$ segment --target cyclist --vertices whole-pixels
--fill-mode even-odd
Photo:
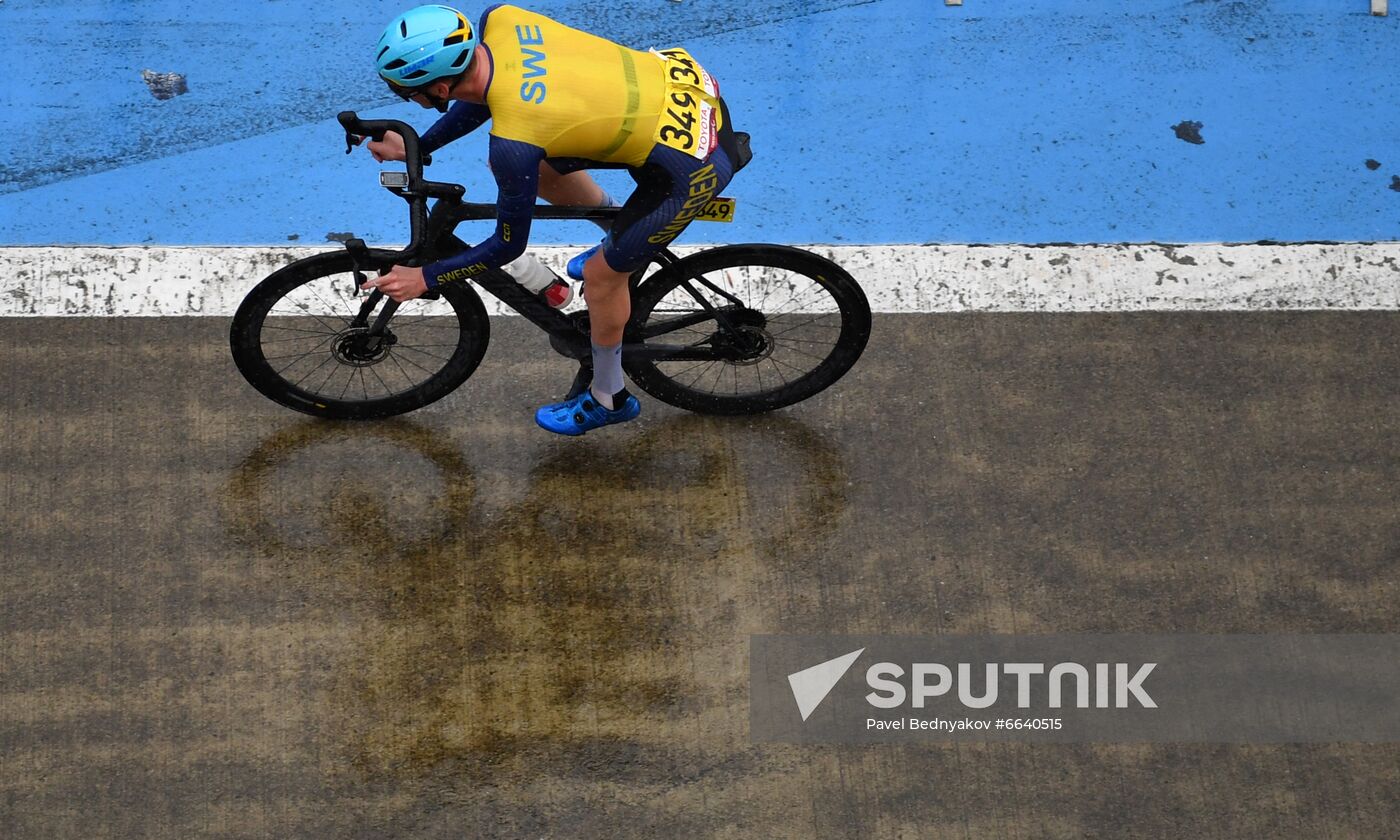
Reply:
[[[637,184],[600,244],[570,260],[567,274],[582,282],[590,317],[593,384],[575,399],[539,408],[535,422],[551,432],[573,435],[637,417],[641,406],[624,386],[620,347],[630,311],[629,275],[675,238],[732,177],[738,155],[729,116],[715,80],[683,50],[639,52],[512,5],[488,7],[475,29],[461,12],[447,6],[431,5],[412,9],[392,21],[379,41],[375,61],[379,74],[401,98],[445,113],[422,137],[423,152],[431,152],[490,121],[489,163],[499,188],[497,226],[490,238],[458,255],[420,268],[399,266],[370,283],[397,301],[417,297],[440,283],[460,281],[517,259],[525,250],[537,196],[561,205],[617,206],[584,169],[626,168]],[[391,132],[368,146],[376,160],[403,160],[403,138]]]

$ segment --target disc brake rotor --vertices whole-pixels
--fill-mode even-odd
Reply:
[[[386,330],[382,336],[376,337],[369,335],[369,327],[351,327],[340,333],[334,341],[332,351],[334,356],[340,363],[356,367],[366,367],[374,365],[388,357],[391,348],[398,340],[391,331]]]
[[[727,360],[739,365],[754,365],[768,358],[773,353],[773,340],[766,328],[767,317],[759,311],[738,307],[724,310],[734,330],[716,330],[708,339],[712,347],[729,357]]]

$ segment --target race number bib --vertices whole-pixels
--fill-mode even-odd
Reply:
[[[654,140],[703,161],[709,156],[717,144],[721,118],[718,97],[719,83],[682,48],[675,48],[662,51],[651,51],[663,59],[666,84],[661,112]]]
[[[720,222],[728,223],[733,221],[736,204],[736,200],[729,197],[717,197],[708,202],[695,218],[697,221]]]

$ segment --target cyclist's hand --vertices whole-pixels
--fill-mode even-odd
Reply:
[[[362,292],[376,288],[395,301],[401,302],[419,297],[427,291],[426,284],[422,268],[394,265],[389,272],[376,278],[369,279],[361,288]]]
[[[367,147],[376,162],[395,161],[405,161],[406,154],[402,135],[392,131],[386,131],[382,141],[376,141],[368,138]]]

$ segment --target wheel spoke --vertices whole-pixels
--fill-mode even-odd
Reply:
[[[780,360],[772,356],[768,358],[776,364],[774,365],[780,365],[789,369],[795,371],[799,374],[805,374],[806,372],[801,369]]]
[[[316,299],[324,305],[328,311],[329,317],[339,317],[334,314],[338,307],[324,299],[317,288],[310,283],[305,286]],[[351,314],[350,317],[344,319],[347,325],[353,322],[355,314]],[[348,309],[348,302],[342,302],[342,305],[347,305]]]
[[[819,356],[789,347],[785,347],[784,349],[792,353],[810,358],[816,359],[819,363],[826,358],[823,356]]]
[[[718,365],[717,367],[714,384],[709,390],[713,393],[718,386],[722,378],[725,371],[725,365]]]
[[[710,368],[717,364],[716,362],[707,362],[700,372],[689,384],[687,387],[695,385],[709,372]]]
[[[329,362],[334,360],[334,355],[328,354],[316,367],[301,377],[297,382],[293,383],[293,387],[300,387],[302,382],[318,371]],[[333,366],[332,375],[335,369]],[[291,368],[290,364],[287,369]]]
[[[334,313],[336,307],[326,302],[310,282],[302,286],[327,309],[329,317],[338,318]],[[342,328],[330,325],[318,314],[311,312],[309,307],[297,314],[301,317],[311,317],[334,333],[340,332]],[[353,317],[343,319],[346,327],[352,322]]]
[[[302,354],[295,358],[299,359],[310,357],[314,353],[319,350],[321,346],[334,339],[334,335],[322,340]],[[278,376],[295,366],[297,362],[293,361],[277,372]],[[264,357],[269,361],[274,357]],[[333,358],[333,356],[329,356],[326,358]],[[288,357],[279,357],[283,359]]]
[[[293,316],[284,313],[280,317],[288,317],[311,318],[327,329],[320,334],[329,334],[333,335],[338,334],[342,329],[328,323],[321,317],[317,315],[309,313],[300,313]]]
[[[399,361],[397,355],[391,352],[388,357],[395,365],[403,376],[406,383],[409,383],[409,387],[415,384],[413,379],[403,367]]]
[[[370,366],[370,371],[378,381],[385,391],[385,395],[393,394],[393,390],[387,385],[377,371],[378,364]]]
[[[714,362],[710,360],[702,360],[704,361],[694,362],[685,368],[672,374],[670,374],[671,378],[675,379],[702,365],[709,364],[713,364]]]
[[[771,333],[775,337],[815,323],[827,315],[819,315],[814,318],[780,331]],[[840,330],[840,325],[834,325],[818,324],[820,328]]]
[[[837,343],[830,341],[821,341],[809,339],[787,338],[781,344],[785,346],[789,344],[811,344],[818,345],[829,348],[835,347]],[[780,334],[774,334],[770,333],[770,336],[775,337]]]
[[[781,369],[773,359],[770,356],[766,361],[773,365],[774,369],[783,385],[786,386],[789,381],[783,374]]]
[[[449,362],[451,358],[441,356],[421,350],[414,346],[413,345],[395,345],[401,348],[419,353],[444,362]]]
[[[265,321],[263,329],[273,329],[285,331],[308,333],[314,335],[336,335],[337,331],[310,330],[291,327],[286,327],[273,324],[267,324]],[[303,338],[287,338],[259,342],[263,344],[276,343],[281,341],[308,340]]]

